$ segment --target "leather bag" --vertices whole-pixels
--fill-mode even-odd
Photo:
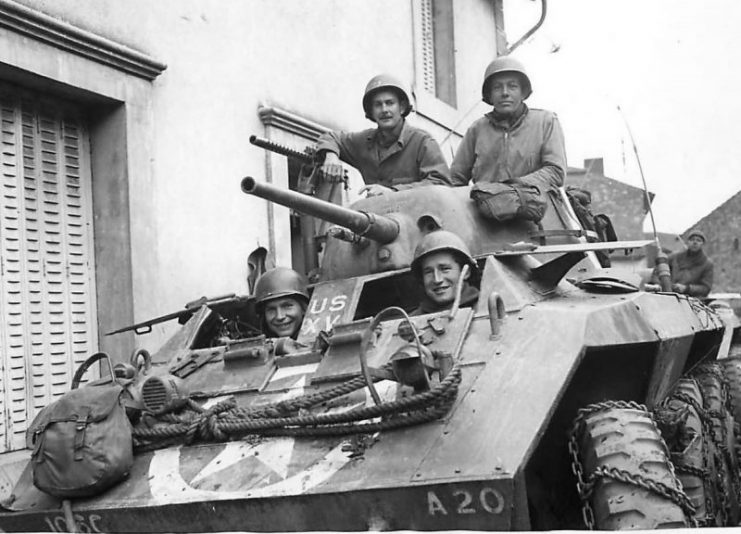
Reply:
[[[94,363],[105,358],[111,366],[110,358],[104,353],[97,353],[83,363],[74,376],[71,390],[41,411],[36,417],[27,431],[27,443],[33,450],[31,458],[34,485],[42,491],[59,498],[86,497],[98,494],[126,477],[133,463],[133,447],[131,429],[121,397],[123,388],[113,380],[114,374],[111,368],[111,379],[98,380],[78,389],[79,382],[86,370]]]

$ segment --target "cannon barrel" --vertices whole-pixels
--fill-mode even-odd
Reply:
[[[374,240],[382,244],[391,242],[396,239],[400,231],[398,223],[392,219],[384,216],[351,209],[318,199],[314,197],[293,191],[279,188],[269,184],[259,183],[252,177],[245,177],[241,183],[241,191],[290,208],[307,215],[316,217],[347,228],[357,234]]]

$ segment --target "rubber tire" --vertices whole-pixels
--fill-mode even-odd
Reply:
[[[734,418],[737,422],[741,422],[741,357],[734,357],[718,360],[722,367],[724,375],[728,384],[728,391],[730,404],[732,408]]]
[[[681,464],[711,472],[714,470],[713,458],[709,458],[710,465],[704,465],[705,452],[708,448],[709,437],[705,435],[701,417],[693,406],[689,403],[689,411],[687,419],[684,424],[685,430],[690,432],[694,436],[699,436],[699,439],[692,439],[685,449],[681,451],[673,451],[673,458],[680,456]],[[713,503],[713,514],[717,504],[717,498],[714,491],[713,480],[709,477],[705,478],[680,470],[675,463],[676,474],[682,484],[685,492],[695,508],[694,516],[701,524],[706,520],[708,512],[707,507],[708,499]],[[685,394],[695,400],[699,406],[703,405],[702,395],[697,381],[685,378],[679,380],[673,392]],[[677,410],[688,404],[684,401],[670,397],[668,404],[671,409]],[[714,524],[706,526],[723,526],[716,523],[719,517],[715,516],[716,520]]]
[[[592,413],[585,417],[579,441],[583,472],[586,476],[600,466],[613,467],[646,477],[676,489],[682,488],[671,468],[666,446],[649,413],[643,410],[623,408],[609,408]],[[595,523],[594,528],[602,530],[624,530],[670,528],[685,528],[688,523],[682,508],[666,497],[638,486],[601,477],[595,485],[591,500]]]
[[[724,444],[729,454],[725,454],[717,445],[711,435],[711,451],[722,460],[716,463],[716,471],[720,476],[720,486],[718,490],[725,498],[726,503],[725,510],[727,517],[725,526],[737,526],[740,517],[739,504],[739,497],[735,488],[739,485],[738,464],[735,453],[734,419],[730,411],[726,410],[726,400],[723,390],[721,381],[716,374],[710,371],[703,372],[701,367],[699,372],[695,375],[700,387],[704,401],[703,405],[706,410],[720,414],[720,417],[711,417],[712,426],[716,436],[720,439],[725,435],[725,440]],[[717,373],[722,375],[722,368],[715,364],[705,364],[710,367],[714,367]]]

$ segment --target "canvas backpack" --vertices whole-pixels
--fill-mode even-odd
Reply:
[[[34,485],[42,491],[59,498],[87,497],[98,494],[127,476],[133,463],[133,447],[131,429],[121,397],[123,389],[115,380],[109,357],[104,353],[97,353],[83,363],[74,376],[71,390],[41,411],[36,417],[27,431],[27,443],[33,450],[31,458]],[[93,382],[78,388],[82,376],[92,364],[103,359],[107,360],[111,373],[111,378]]]

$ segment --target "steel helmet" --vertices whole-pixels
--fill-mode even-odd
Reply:
[[[451,232],[443,230],[435,230],[425,235],[415,249],[411,269],[414,274],[419,277],[421,276],[421,262],[424,257],[432,253],[437,252],[448,251],[454,254],[461,263],[470,265],[472,274],[477,273],[477,266],[472,256],[468,247],[459,236]]]
[[[307,281],[305,277],[296,271],[292,269],[284,267],[277,267],[266,272],[257,280],[254,293],[255,300],[258,310],[261,309],[265,302],[274,299],[284,297],[297,297],[306,304],[309,300],[309,295],[307,289]]]
[[[402,107],[402,116],[405,117],[412,111],[411,101],[409,95],[401,81],[389,74],[380,74],[371,78],[366,87],[362,102],[366,118],[372,120],[371,109],[371,99],[376,92],[386,89],[390,89],[396,92],[400,99],[400,103]],[[403,105],[406,101],[406,106]]]
[[[523,81],[523,99],[527,99],[531,95],[532,91],[531,83],[524,66],[520,61],[510,56],[502,56],[493,60],[487,67],[484,74],[484,78],[482,86],[482,98],[485,103],[492,105],[490,98],[490,92],[488,87],[491,77],[497,74],[505,72],[513,72],[519,74]]]

